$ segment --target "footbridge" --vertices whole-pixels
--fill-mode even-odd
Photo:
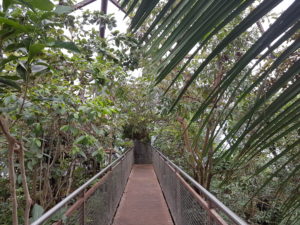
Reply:
[[[136,141],[134,149],[128,151],[97,174],[34,222],[31,225],[148,225],[230,225],[232,224],[243,225],[247,224],[214,196],[159,151],[146,144]]]

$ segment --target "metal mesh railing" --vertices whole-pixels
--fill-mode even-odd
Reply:
[[[225,225],[229,224],[248,225],[244,221],[231,211],[217,199],[193,179],[158,151],[154,149],[153,152],[153,165],[160,184],[166,199],[169,208],[173,218],[175,225]],[[193,189],[190,184],[194,185]]]
[[[112,163],[71,194],[65,199],[47,212],[40,218],[31,225],[110,225],[112,221],[126,185],[134,161],[133,158],[133,151],[131,150]]]

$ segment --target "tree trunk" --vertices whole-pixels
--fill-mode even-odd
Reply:
[[[69,193],[71,192],[71,189],[73,181],[73,173],[75,168],[76,160],[74,159],[71,164],[71,167],[69,176],[68,181],[68,185],[67,189],[66,196],[70,194]]]
[[[24,225],[28,225],[30,224],[29,219],[30,213],[30,209],[32,204],[32,200],[29,191],[28,184],[26,174],[25,162],[25,158],[24,151],[22,143],[20,143],[20,147],[19,158],[20,167],[22,179],[22,183],[24,191],[26,202],[24,217]]]
[[[16,139],[12,136],[11,136],[9,132],[7,119],[2,116],[0,116],[0,127],[6,138],[8,143],[8,165],[9,177],[10,189],[12,205],[12,213],[13,225],[18,225],[18,213],[17,209],[18,207],[16,191],[16,182],[15,184],[16,178],[14,166],[14,154],[15,150],[17,151],[19,146],[17,143]]]

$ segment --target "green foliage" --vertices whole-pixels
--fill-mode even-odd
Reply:
[[[37,220],[44,212],[43,206],[42,208],[40,205],[36,204],[33,206],[32,213],[31,223],[32,222],[33,222]]]
[[[223,180],[219,185],[227,185],[246,166],[251,163],[256,166],[251,176],[245,175],[250,180],[259,175],[260,179],[253,192],[245,190],[248,201],[243,202],[254,205],[260,193],[265,197],[263,192],[273,188],[278,190],[272,192],[269,204],[272,209],[265,213],[263,218],[253,218],[250,223],[279,223],[286,224],[297,220],[297,206],[283,207],[288,202],[296,203],[299,199],[291,187],[295,186],[295,178],[299,173],[299,136],[296,131],[299,127],[299,46],[299,2],[295,1],[280,15],[276,16],[266,31],[260,31],[261,20],[268,20],[271,11],[282,1],[234,1],[230,2],[220,1],[156,1],[124,1],[120,2],[132,18],[131,31],[138,34],[144,46],[145,70],[157,78],[152,82],[164,91],[163,97],[168,100],[167,107],[173,114],[169,116],[180,123],[168,124],[168,131],[181,128],[183,140],[178,140],[176,155],[180,150],[186,168],[190,168],[192,174],[205,188],[210,188],[210,181]],[[215,169],[219,170],[226,162],[226,168],[220,177],[216,177]],[[278,178],[283,171],[288,174],[286,179],[278,179],[283,183],[271,181]],[[263,212],[253,212],[247,219],[256,215],[260,217]],[[274,201],[279,195],[283,200]],[[259,163],[255,162],[258,158],[263,161]],[[280,216],[271,215],[280,212]]]
[[[73,8],[69,6],[59,5],[55,8],[54,12],[59,15],[65,14],[69,13],[73,11]]]
[[[54,8],[54,4],[49,0],[41,0],[43,1],[35,0],[26,0],[25,2],[34,9],[37,9],[45,11],[50,11]]]
[[[9,118],[10,133],[23,143],[25,150],[25,162],[31,196],[35,204],[31,211],[32,220],[38,218],[44,210],[48,209],[98,171],[108,161],[111,150],[121,152],[133,144],[127,139],[138,139],[151,140],[203,185],[214,193],[249,222],[255,224],[291,224],[296,221],[299,210],[299,198],[294,195],[299,192],[299,117],[299,1],[294,1],[288,9],[274,20],[273,24],[263,33],[255,27],[259,20],[268,18],[270,12],[282,1],[223,1],[219,0],[209,1],[196,0],[186,1],[134,1],[122,0],[121,4],[132,18],[131,31],[138,34],[139,42],[133,34],[123,34],[116,30],[116,21],[112,15],[87,11],[77,18],[69,14],[74,8],[66,5],[55,5],[49,0],[3,0],[3,10],[0,14],[0,112]],[[10,225],[10,206],[6,203],[10,196],[7,185],[7,144],[1,135],[0,140],[0,176],[1,220]],[[18,163],[16,167],[20,218],[24,212],[24,196]],[[89,27],[99,26],[100,22],[105,23],[112,35],[102,40],[98,31]],[[143,66],[143,76],[134,78],[127,72]],[[63,218],[64,209],[53,221]]]
[[[74,8],[67,6],[54,6],[51,1],[31,1],[4,1],[4,13],[0,13],[0,113],[5,115],[9,120],[9,128],[12,135],[22,142],[25,150],[25,164],[30,194],[34,204],[31,210],[31,221],[36,220],[42,213],[50,208],[92,176],[108,163],[107,149],[114,149],[118,152],[124,151],[128,146],[127,141],[121,138],[124,115],[120,112],[118,104],[120,96],[116,97],[115,93],[126,81],[128,75],[125,70],[135,67],[137,62],[133,55],[138,43],[132,36],[114,31],[111,39],[100,39],[97,31],[85,32],[86,26],[92,26],[98,23],[104,17],[109,28],[114,29],[116,20],[111,16],[103,16],[99,12],[91,13],[84,13],[84,17],[76,17],[67,14]],[[0,189],[1,197],[0,205],[1,209],[0,219],[7,224],[12,224],[10,219],[4,219],[11,213],[10,194],[6,196],[3,191],[9,190],[9,185],[2,185]],[[0,150],[0,182],[7,181],[7,144],[1,135]],[[24,195],[19,167],[19,162],[16,166],[20,223],[22,223],[25,205]],[[92,17],[82,24],[82,18]],[[57,217],[54,221],[61,218],[64,212]],[[124,52],[131,52],[131,57]],[[127,60],[123,67],[123,59]],[[117,47],[113,45],[119,43]]]

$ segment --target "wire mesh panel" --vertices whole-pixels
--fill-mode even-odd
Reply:
[[[72,199],[61,206],[45,219],[40,222],[38,221],[32,224],[37,225],[43,224],[44,225],[110,225],[112,221],[126,185],[134,161],[133,156],[133,151],[131,150],[120,159],[118,160],[116,164],[112,165],[104,175],[99,179],[93,180],[93,184],[79,193]]]
[[[153,149],[153,163],[154,169],[162,189],[174,221],[176,225],[217,225],[238,224],[226,217],[221,217],[207,200],[207,196],[200,196],[187,182],[178,172],[178,167],[173,167],[168,159],[163,156],[157,151]],[[247,224],[245,223],[237,223],[240,224]]]
[[[131,151],[128,155],[115,166],[113,167],[106,180],[97,189],[85,202],[85,223],[79,225],[107,225],[111,224],[113,218],[125,188],[131,169],[133,162],[133,152]]]

